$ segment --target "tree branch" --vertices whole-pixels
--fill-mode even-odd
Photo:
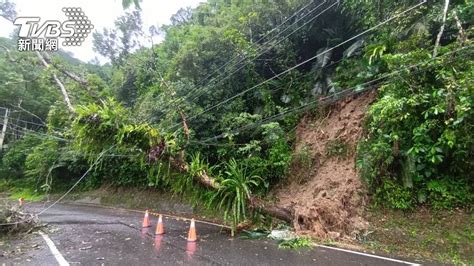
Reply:
[[[188,140],[189,140],[189,137],[190,133],[189,129],[187,125],[186,119],[183,112],[181,110],[180,113],[182,120],[184,132]]]
[[[61,67],[57,64],[53,62],[52,61],[47,54],[45,54],[43,55],[45,60],[48,64],[53,66],[62,73],[73,80],[77,82],[88,89],[88,82],[84,78],[80,77],[74,73],[67,70]]]
[[[46,122],[41,119],[40,117],[33,113],[22,107],[21,106],[21,102],[23,101],[20,101],[16,106],[12,104],[10,104],[11,106],[15,108],[15,107],[28,114],[29,114],[34,117],[41,121],[42,124],[46,126]]]
[[[457,28],[458,28],[461,45],[464,45],[468,40],[467,36],[462,26],[462,24],[458,16],[457,17],[457,13],[454,9],[453,14],[453,16],[455,20]]]

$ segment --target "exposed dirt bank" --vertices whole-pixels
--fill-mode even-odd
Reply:
[[[375,92],[370,92],[355,97],[342,100],[327,109],[326,114],[318,118],[307,117],[303,119],[296,129],[296,143],[294,151],[294,160],[286,185],[276,191],[276,195],[280,206],[288,208],[294,211],[294,218],[293,224],[297,232],[325,239],[353,238],[359,233],[367,229],[368,223],[363,217],[364,208],[366,204],[366,188],[358,176],[355,166],[355,149],[358,141],[362,135],[362,124],[367,108],[375,98]]]

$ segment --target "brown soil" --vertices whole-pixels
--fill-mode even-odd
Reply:
[[[355,166],[355,147],[362,134],[362,124],[367,108],[375,100],[375,92],[369,92],[353,98],[344,99],[331,106],[321,118],[316,119],[309,117],[304,118],[296,129],[296,142],[294,150],[295,159],[291,167],[288,184],[277,190],[276,195],[280,206],[288,208],[294,211],[294,227],[298,233],[305,234],[325,239],[353,239],[358,233],[367,229],[368,223],[362,216],[367,199],[365,186],[358,176]]]

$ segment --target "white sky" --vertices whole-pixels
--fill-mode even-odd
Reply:
[[[66,20],[66,15],[60,10],[64,7],[80,7],[94,26],[94,31],[97,30],[101,32],[104,27],[108,28],[112,28],[115,19],[126,12],[122,9],[122,0],[12,0],[16,5],[16,10],[19,16],[37,16],[41,17],[40,23],[49,19],[62,21]],[[183,7],[195,7],[201,2],[205,2],[205,0],[142,0],[141,5],[142,10],[141,13],[144,32],[148,33],[148,28],[153,25],[159,26],[170,23],[170,17]],[[92,50],[92,35],[91,33],[80,47],[61,47],[62,49],[72,52],[75,57],[85,62],[87,62],[97,56],[102,63],[106,60]],[[5,37],[9,37],[15,26],[1,17],[0,19],[0,36]]]

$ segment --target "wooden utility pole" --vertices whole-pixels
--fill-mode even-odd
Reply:
[[[5,108],[5,112],[3,122],[2,130],[0,134],[0,152],[3,148],[3,143],[5,138],[8,121],[9,115],[9,109],[7,108]]]

